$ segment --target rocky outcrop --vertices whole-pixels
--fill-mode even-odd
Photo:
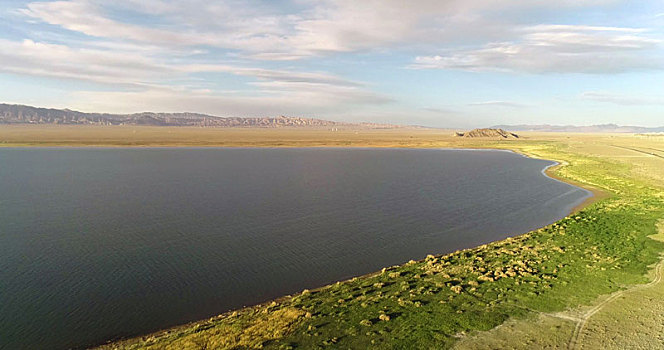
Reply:
[[[484,129],[475,129],[465,133],[457,132],[455,135],[459,137],[472,138],[492,138],[515,139],[520,137],[516,134],[500,129],[482,128]]]

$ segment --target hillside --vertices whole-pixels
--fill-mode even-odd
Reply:
[[[506,131],[502,129],[488,128],[481,129],[475,129],[465,133],[457,132],[456,136],[468,138],[492,138],[515,139],[519,137],[519,136],[513,133]]]
[[[222,117],[193,113],[160,113],[146,112],[131,114],[86,113],[67,109],[52,109],[18,105],[0,104],[0,124],[47,124],[70,125],[130,125],[165,126],[226,127],[272,128],[289,127],[346,127],[376,129],[398,128],[402,126],[371,123],[346,123],[310,118],[280,116],[276,117]]]

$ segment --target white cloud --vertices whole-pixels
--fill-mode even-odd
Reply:
[[[83,0],[74,0],[72,1],[38,2],[30,3],[21,12],[26,15],[53,25],[58,25],[66,29],[98,37],[113,37],[155,43],[176,43],[185,42],[189,37],[180,33],[148,28],[140,26],[117,22],[105,17],[99,12],[99,8],[90,2]]]
[[[664,98],[658,98],[638,96],[619,94],[597,91],[588,91],[581,94],[582,99],[590,100],[600,102],[626,106],[660,105],[664,105]]]
[[[449,108],[431,107],[422,107],[421,110],[431,113],[438,114],[451,114],[458,113],[458,111]]]
[[[449,50],[446,54],[430,56],[418,56],[411,67],[425,69],[455,69],[473,71],[484,71],[491,70],[500,71],[540,73],[544,72],[575,73],[618,73],[632,70],[659,69],[663,66],[661,58],[656,53],[661,41],[644,36],[646,30],[636,28],[602,27],[559,25],[539,25],[519,28],[520,36],[516,41],[490,43],[476,49]]]
[[[151,82],[157,84],[159,80],[178,77],[189,73],[208,72],[221,72],[254,78],[263,81],[272,81],[287,84],[307,83],[322,86],[336,86],[350,88],[361,88],[363,84],[325,73],[252,68],[214,64],[178,64],[163,62],[142,54],[116,50],[77,49],[62,45],[35,42],[27,39],[19,42],[0,39],[0,71],[50,77],[65,78],[118,85],[129,84],[142,85]]]
[[[95,37],[116,40],[127,40],[164,47],[186,47],[204,45],[233,49],[249,49],[253,47],[265,50],[275,50],[285,44],[281,35],[285,34],[281,28],[285,26],[278,22],[288,22],[289,18],[270,16],[263,16],[251,10],[240,2],[236,4],[204,1],[173,2],[169,1],[112,1],[73,0],[69,1],[41,2],[30,3],[21,12],[26,16],[73,31]],[[133,11],[142,11],[145,17],[160,15],[164,23],[160,25],[150,26],[123,22],[111,19],[104,11],[119,8],[129,8]]]
[[[0,71],[39,76],[81,80],[100,83],[124,85],[139,85],[158,78],[169,71],[169,67],[151,60],[143,56],[124,52],[83,49],[73,49],[67,46],[36,42],[28,39],[18,42],[0,39]]]
[[[496,100],[492,101],[488,101],[478,102],[468,104],[469,106],[476,107],[501,107],[518,108],[522,108],[527,107],[527,105],[515,102],[509,101],[505,101]]]
[[[319,88],[318,90],[306,89],[294,89],[288,93],[280,89],[278,93],[262,96],[251,96],[205,91],[189,91],[185,92],[161,88],[153,88],[137,91],[114,91],[110,92],[90,91],[79,91],[72,93],[67,105],[70,108],[82,110],[105,111],[117,113],[129,113],[141,111],[171,112],[176,111],[185,111],[203,113],[221,116],[259,116],[292,115],[303,116],[334,115],[339,116],[350,111],[356,112],[367,106],[389,102],[389,100],[367,93],[358,93],[341,89],[331,95],[329,90]]]
[[[194,64],[166,62],[143,54],[116,50],[76,49],[63,45],[46,44],[26,40],[19,42],[0,39],[0,72],[65,79],[71,79],[103,84],[121,90],[113,92],[82,92],[79,97],[91,98],[86,104],[98,106],[95,110],[115,110],[120,106],[137,110],[150,106],[177,106],[176,100],[191,110],[211,111],[213,106],[228,107],[230,111],[246,112],[259,111],[268,115],[268,106],[282,106],[285,111],[305,111],[312,112],[314,108],[295,108],[309,104],[323,108],[333,103],[352,105],[391,103],[391,98],[369,91],[364,84],[322,72],[304,72],[213,64]],[[248,87],[243,93],[212,90],[200,85],[191,75],[191,73],[220,72],[249,78]],[[235,100],[236,107],[229,107]],[[216,114],[227,110],[215,110]],[[146,96],[143,101],[140,96]]]
[[[617,27],[599,26],[577,25],[559,25],[544,24],[540,25],[529,26],[522,28],[523,31],[528,32],[561,32],[563,33],[573,31],[581,32],[585,31],[592,32],[610,32],[633,33],[640,33],[647,32],[647,30],[643,28],[633,28]]]
[[[344,0],[298,1],[286,12],[269,3],[250,1],[209,1],[127,0],[121,1],[99,0],[65,0],[65,1],[29,3],[22,12],[29,17],[70,30],[109,40],[129,40],[148,44],[172,47],[209,46],[239,51],[243,56],[263,60],[293,60],[330,53],[379,49],[388,47],[418,46],[425,44],[494,39],[509,34],[514,24],[505,19],[511,14],[531,10],[550,10],[609,4],[616,0],[559,1],[554,4],[544,0],[505,0],[500,3],[501,13],[495,12],[496,2],[489,0],[420,0],[414,3],[397,0]],[[129,9],[149,17],[159,17],[159,23],[151,26],[113,20],[108,14],[112,9]]]
[[[226,72],[238,75],[254,77],[263,80],[287,83],[305,83],[323,85],[332,85],[348,87],[359,87],[363,84],[328,74],[312,72],[297,72],[281,70],[277,70],[258,68],[246,68],[223,65],[195,64],[193,65],[185,65],[179,68],[189,72]]]

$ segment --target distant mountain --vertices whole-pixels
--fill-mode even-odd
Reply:
[[[601,124],[603,125],[582,126],[564,125],[566,126],[548,125],[499,125],[491,127],[493,128],[498,128],[507,129],[515,131],[528,131],[551,132],[572,132],[595,133],[653,133],[664,132],[664,127],[654,127],[654,128],[634,126],[621,126],[614,124]]]
[[[129,114],[87,113],[69,110],[51,109],[19,105],[0,104],[0,124],[49,124],[72,125],[135,125],[158,126],[186,126],[209,127],[247,127],[268,128],[291,127],[344,127],[376,129],[387,128],[400,128],[404,126],[386,124],[366,123],[352,124],[311,118],[289,117],[282,116],[276,117],[220,117],[194,113],[156,113],[148,112]]]
[[[492,138],[515,139],[520,137],[516,134],[512,133],[499,128],[484,128],[482,129],[475,129],[468,132],[457,132],[455,135],[459,137],[472,138]]]

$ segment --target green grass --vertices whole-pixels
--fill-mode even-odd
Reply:
[[[481,147],[507,147],[538,157],[563,161],[570,164],[557,170],[557,176],[607,190],[612,196],[554,224],[520,236],[443,256],[429,256],[424,260],[388,268],[376,273],[223,315],[194,324],[105,346],[120,349],[195,349],[264,347],[269,349],[312,348],[440,349],[450,347],[467,334],[490,330],[510,319],[532,317],[534,312],[554,312],[590,303],[598,297],[648,280],[645,276],[649,266],[658,261],[664,243],[647,237],[657,233],[656,223],[664,216],[664,196],[661,189],[636,176],[628,163],[580,154],[561,141],[526,141],[515,143],[477,143]]]

